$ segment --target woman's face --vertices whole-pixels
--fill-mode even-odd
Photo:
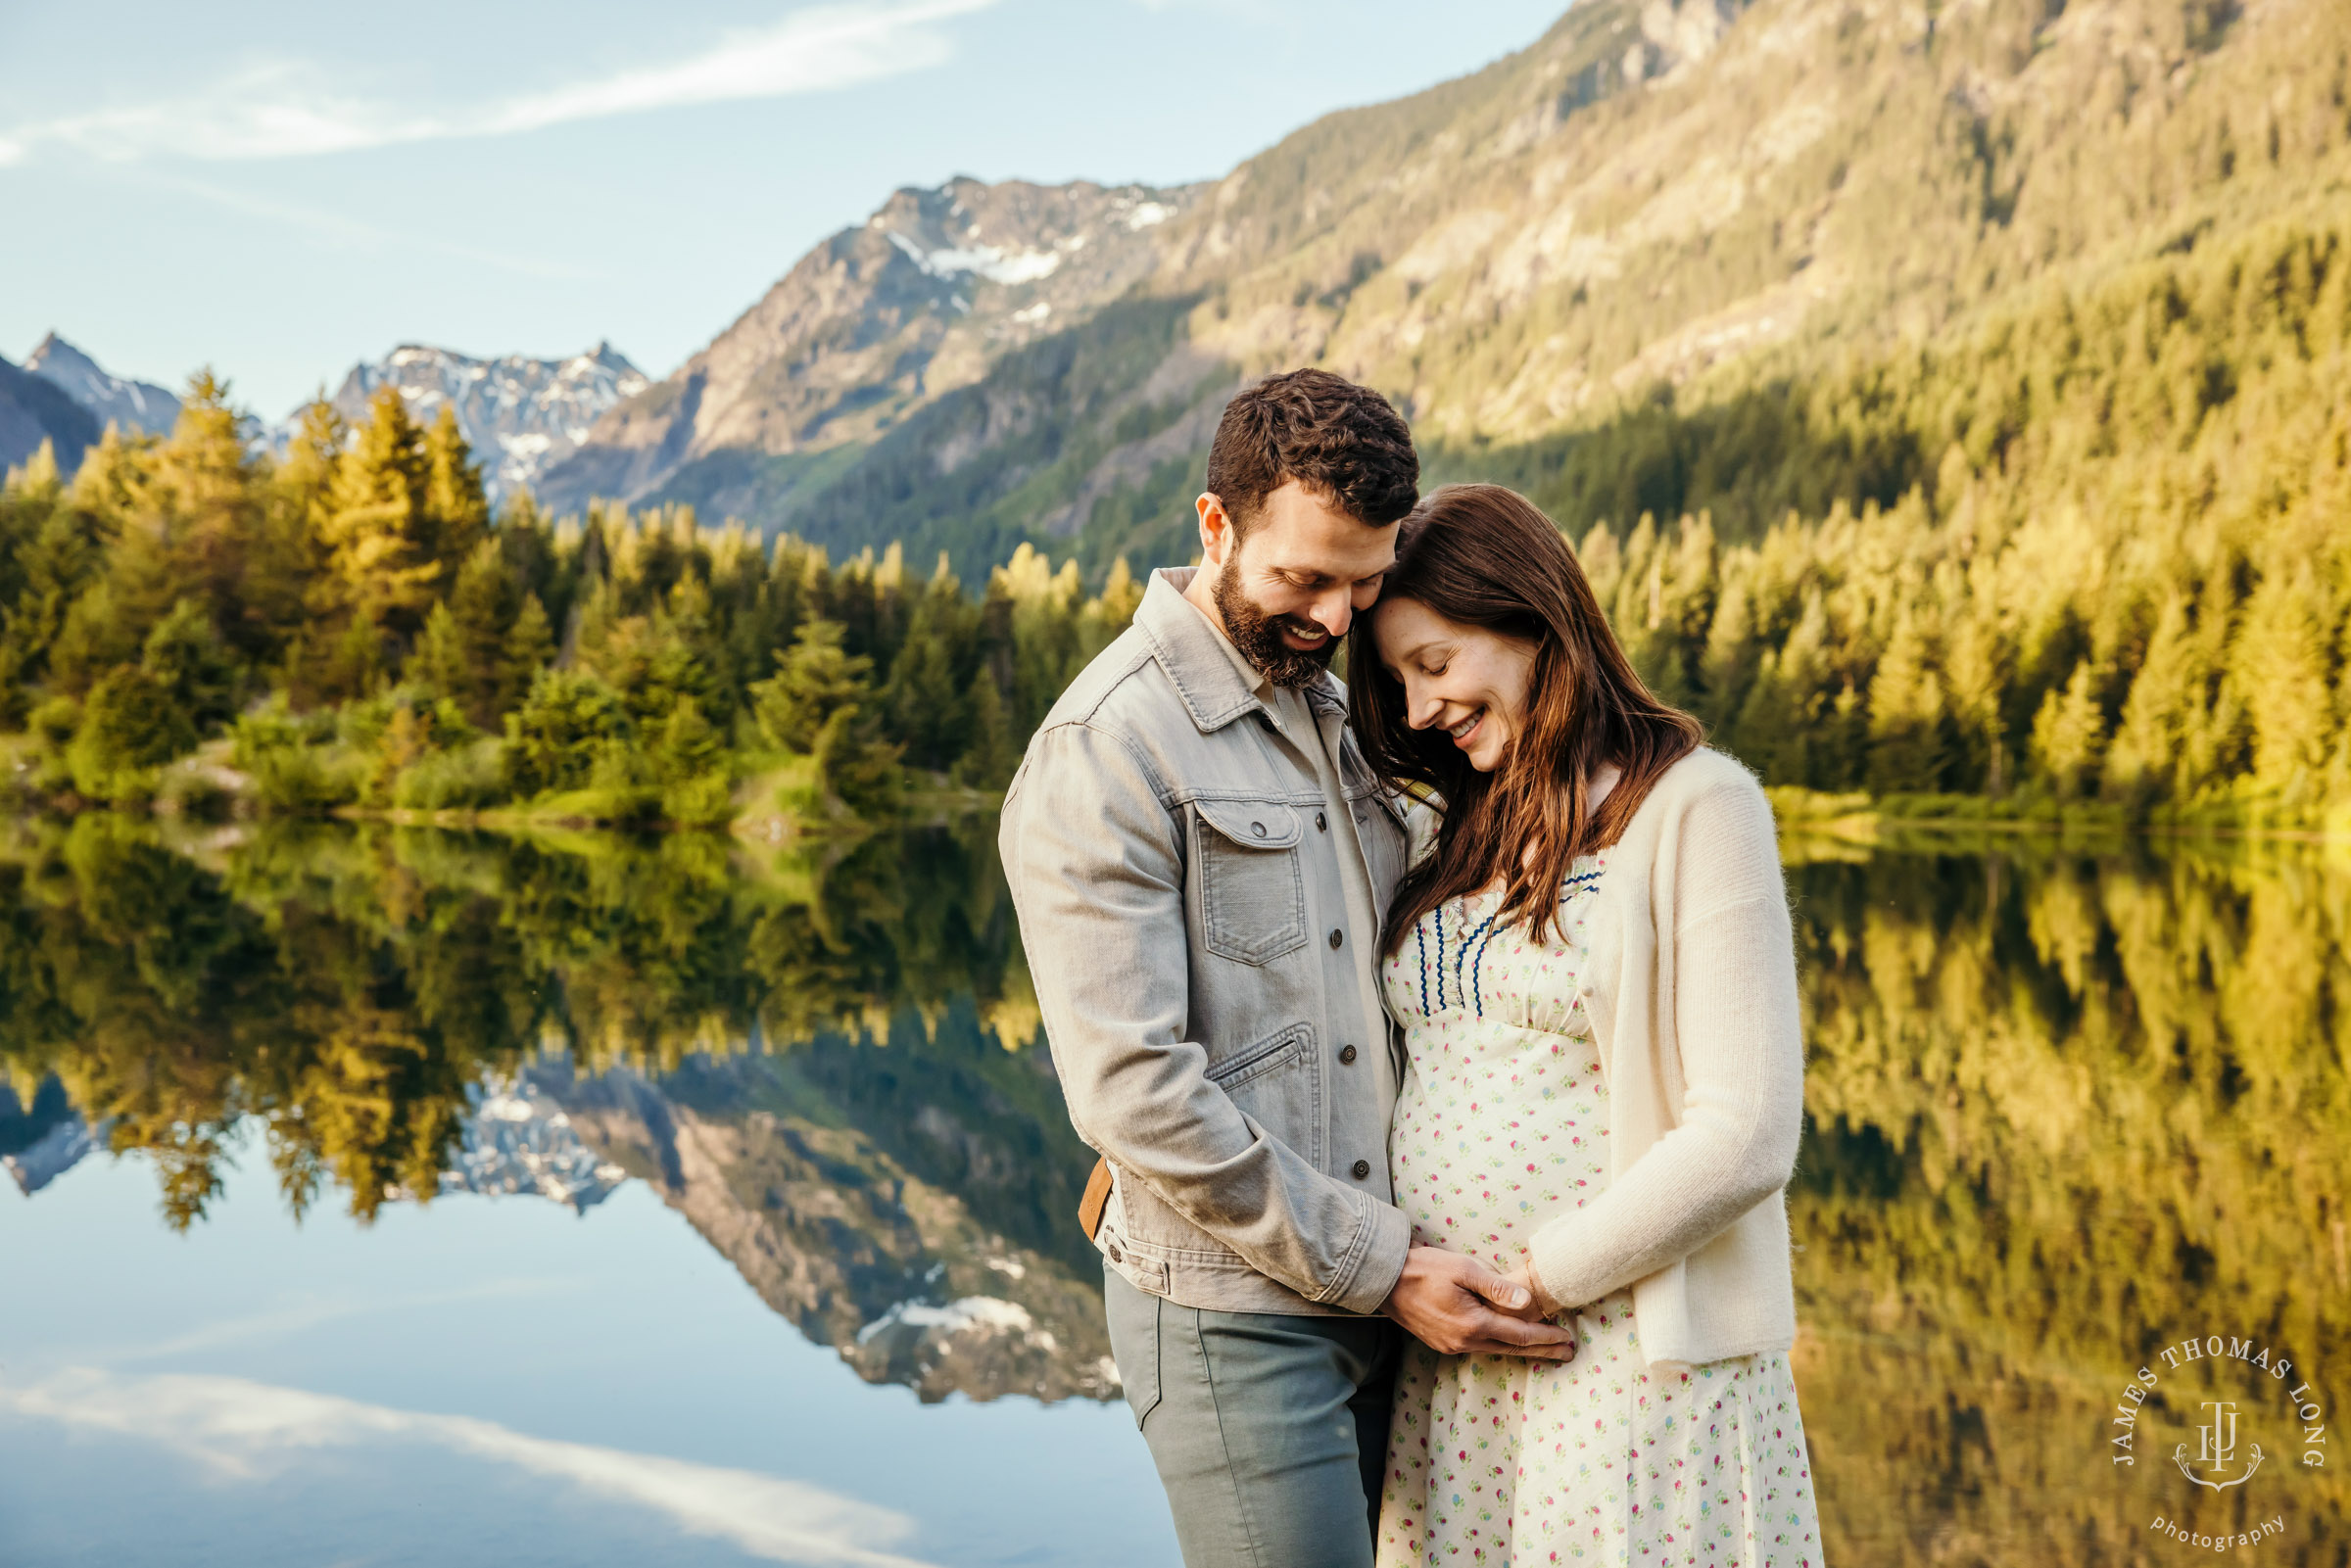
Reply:
[[[1489,774],[1501,766],[1523,725],[1535,649],[1534,643],[1452,621],[1413,598],[1381,599],[1373,617],[1373,635],[1381,663],[1405,688],[1407,721],[1415,730],[1444,729],[1473,768]]]

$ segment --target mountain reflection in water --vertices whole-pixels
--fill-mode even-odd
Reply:
[[[96,1143],[153,1160],[168,1224],[199,1221],[236,1140],[259,1140],[288,1205],[340,1204],[359,1215],[449,1191],[540,1191],[587,1211],[620,1180],[642,1180],[732,1264],[772,1309],[868,1378],[943,1396],[1114,1397],[1093,1258],[1070,1219],[1090,1160],[1064,1120],[984,818],[794,853],[696,836],[501,835],[372,828],[249,830],[176,840],[153,826],[91,816],[61,830],[21,828],[0,862],[0,1054],[19,1097],[0,1102],[0,1151],[30,1189]],[[2259,1410],[2276,1468],[2239,1492],[2198,1493],[2171,1465],[2172,1438],[2194,1440],[2194,1392],[2174,1377],[2148,1402],[2136,1464],[2113,1463],[2115,1393],[2167,1343],[2204,1332],[2258,1336],[2308,1369],[2348,1366],[2346,1219],[2351,871],[2305,847],[1953,839],[1891,848],[1799,839],[1788,845],[1809,1028],[1808,1131],[1791,1203],[1803,1331],[1796,1356],[1833,1562],[2138,1561],[2158,1514],[2217,1534],[2284,1512],[2271,1561],[2341,1562],[2351,1531],[2336,1471],[2302,1467],[2298,1433]]]

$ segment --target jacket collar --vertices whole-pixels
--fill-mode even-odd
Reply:
[[[1258,691],[1265,682],[1250,683],[1242,672],[1246,662],[1209,620],[1182,596],[1199,568],[1161,568],[1152,573],[1135,619],[1199,731],[1212,734],[1249,711],[1268,711]],[[1344,685],[1326,672],[1305,691],[1318,716],[1346,713]]]

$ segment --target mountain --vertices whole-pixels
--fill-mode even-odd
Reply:
[[[977,380],[1001,356],[1084,320],[1144,277],[1158,261],[1158,233],[1190,208],[1199,190],[982,182],[959,177],[936,189],[900,189],[862,224],[837,233],[808,254],[754,306],[680,370],[605,414],[577,453],[549,469],[542,498],[556,510],[576,508],[593,497],[695,501],[706,511],[769,515],[839,468],[831,454],[853,455],[912,411]]]
[[[933,1034],[920,1025],[891,1030],[887,1047],[822,1036],[782,1054],[701,1058],[658,1078],[612,1067],[591,1077],[558,1063],[532,1065],[523,1077],[533,1097],[557,1106],[595,1157],[645,1181],[729,1261],[768,1306],[815,1343],[831,1345],[863,1379],[910,1385],[926,1402],[949,1396],[1110,1399],[1119,1387],[1101,1315],[1098,1260],[1070,1220],[1089,1160],[1069,1129],[1043,1051],[1006,1052],[968,1010],[949,1010]]]
[[[112,422],[124,430],[168,435],[179,412],[179,398],[160,386],[120,377],[104,370],[90,356],[50,331],[25,359],[24,369],[56,385],[94,415],[102,427]]]
[[[6,1170],[26,1197],[37,1193],[105,1143],[106,1128],[103,1124],[93,1132],[73,1109],[62,1085],[54,1077],[41,1081],[29,1106],[19,1099],[8,1082],[0,1081],[0,1170]]]
[[[1584,0],[1526,50],[1413,97],[1328,116],[1176,201],[1165,221],[1131,231],[1091,310],[1060,305],[1025,336],[965,329],[952,361],[898,356],[906,334],[951,339],[937,278],[885,233],[899,217],[1001,193],[1046,211],[1055,188],[962,185],[899,196],[864,228],[827,241],[687,369],[602,422],[552,494],[687,500],[848,550],[900,539],[916,558],[944,547],[969,574],[1027,539],[1098,571],[1121,552],[1143,564],[1189,553],[1186,502],[1218,406],[1246,376],[1319,361],[1380,386],[1415,419],[1433,476],[1496,472],[1535,486],[1585,465],[1554,506],[1570,526],[1682,509],[1717,476],[1679,419],[1709,406],[1769,420],[1822,377],[1867,369],[1980,328],[2051,287],[2073,287],[2146,260],[2225,244],[2282,214],[2340,212],[2351,170],[2339,83],[2351,67],[2351,10],[2332,0],[1983,0],[1943,7],[1864,6],[1827,0]],[[1869,481],[1841,493],[1851,503],[1931,479],[1940,451],[1895,448],[1850,465]],[[986,307],[1002,322],[1029,297],[1007,281]],[[932,286],[913,307],[884,282],[888,278]],[[1802,496],[1802,461],[1766,451]]]
[[[496,1079],[468,1088],[469,1115],[464,1125],[462,1147],[439,1177],[439,1192],[494,1196],[531,1192],[559,1202],[582,1213],[601,1202],[625,1180],[625,1172],[588,1150],[562,1110],[524,1075],[508,1081]]]
[[[78,467],[84,450],[98,441],[103,428],[95,416],[55,383],[0,358],[0,468],[24,464],[46,442],[51,443],[60,470],[69,475]]]
[[[515,356],[482,360],[447,350],[416,345],[402,345],[380,361],[357,363],[347,374],[331,401],[347,420],[364,419],[369,399],[383,385],[398,387],[415,417],[429,424],[444,405],[454,409],[460,429],[482,461],[486,488],[494,501],[519,488],[537,486],[551,466],[569,456],[608,408],[646,389],[648,377],[606,343],[560,360]],[[280,430],[290,430],[298,409]]]

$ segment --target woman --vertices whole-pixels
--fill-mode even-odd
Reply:
[[[1445,803],[1433,844],[1398,888],[1384,936],[1383,988],[1411,1059],[1391,1136],[1391,1172],[1418,1243],[1463,1251],[1531,1286],[1535,1308],[1578,1334],[1575,1357],[1562,1363],[1408,1348],[1389,1447],[1378,1562],[1819,1564],[1817,1517],[1790,1363],[1794,1309],[1784,1198],[1800,1129],[1802,1066],[1793,944],[1770,809],[1751,774],[1702,744],[1699,724],[1652,696],[1622,652],[1566,544],[1533,504],[1503,487],[1470,484],[1436,491],[1407,520],[1368,636],[1350,640],[1355,717],[1366,751],[1391,782]]]

